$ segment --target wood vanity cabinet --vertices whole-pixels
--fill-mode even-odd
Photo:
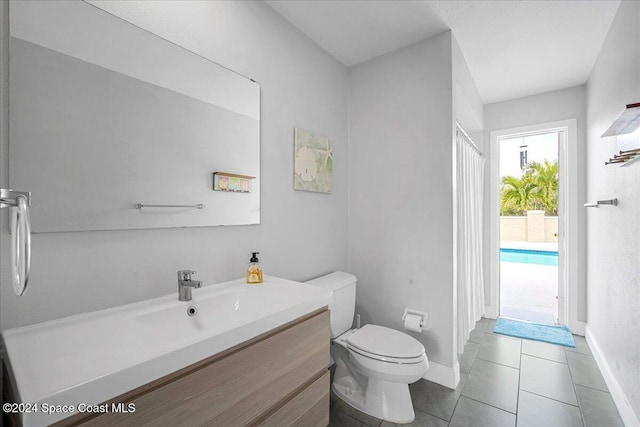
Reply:
[[[323,308],[195,364],[124,394],[106,403],[135,403],[135,413],[78,414],[54,424],[58,426],[189,426],[327,426],[329,421],[329,374],[328,370],[330,337],[329,310]]]

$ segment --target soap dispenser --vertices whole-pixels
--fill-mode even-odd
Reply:
[[[260,252],[253,252],[247,269],[246,278],[246,283],[251,284],[259,284],[263,282],[263,276],[262,271],[259,260],[256,255]]]

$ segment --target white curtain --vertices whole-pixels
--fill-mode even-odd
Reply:
[[[474,329],[476,321],[484,314],[484,288],[482,258],[482,234],[483,184],[485,159],[475,148],[466,135],[458,130],[456,135],[457,213],[457,290],[458,326],[457,336],[458,353],[463,353],[465,344],[468,340],[470,331]]]

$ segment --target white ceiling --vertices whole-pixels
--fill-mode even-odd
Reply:
[[[620,2],[619,0],[607,1],[580,0],[558,1],[383,1],[319,0],[297,1],[266,0],[268,4],[328,52],[348,67],[451,29],[460,46],[484,103],[495,102],[583,84],[588,78]]]

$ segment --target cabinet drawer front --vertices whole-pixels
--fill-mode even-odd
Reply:
[[[329,424],[330,386],[330,374],[328,369],[322,376],[297,395],[258,426],[262,427],[285,427],[292,426],[325,427]]]
[[[127,414],[108,413],[81,423],[87,426],[200,426],[205,425],[240,426],[255,423],[265,412],[269,412],[281,405],[283,401],[291,398],[291,392],[302,387],[326,368],[329,362],[330,333],[329,328],[329,312],[325,310],[316,315],[293,325],[277,333],[270,335],[246,347],[215,360],[162,386],[128,401],[135,402],[135,412]]]

